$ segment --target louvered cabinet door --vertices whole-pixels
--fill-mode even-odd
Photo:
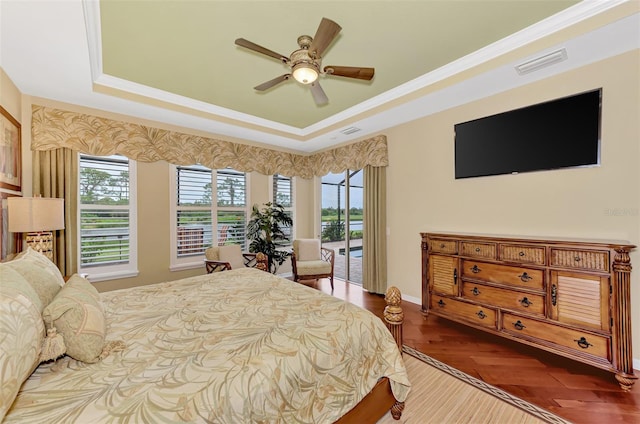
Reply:
[[[551,303],[551,318],[563,323],[601,330],[610,331],[609,302],[610,282],[608,277],[565,271],[551,271],[550,299]]]
[[[429,259],[429,279],[430,291],[433,293],[456,296],[458,295],[458,280],[457,259],[454,257],[435,255],[431,255]]]

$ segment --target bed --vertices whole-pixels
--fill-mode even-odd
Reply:
[[[44,261],[33,269],[31,263],[41,259],[27,251],[9,264],[0,264],[2,321],[0,327],[2,387],[0,416],[3,423],[116,422],[311,423],[374,422],[390,408],[398,419],[411,386],[396,341],[381,319],[365,310],[316,290],[256,269],[247,268],[98,294],[90,283],[76,274],[65,284]],[[40,363],[44,351],[48,354],[60,339],[62,333],[66,355]],[[46,290],[39,286],[45,278],[52,279]]]

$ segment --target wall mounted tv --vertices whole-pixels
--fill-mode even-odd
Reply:
[[[455,179],[576,167],[600,165],[600,125],[602,89],[590,91],[458,124],[454,125],[455,133]]]

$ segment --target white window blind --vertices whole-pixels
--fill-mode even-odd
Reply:
[[[293,220],[294,216],[294,201],[293,178],[284,176],[275,173],[272,178],[272,202],[282,205],[286,214]],[[293,226],[289,227],[284,227],[283,232],[292,244],[293,238]]]
[[[211,212],[212,200],[212,171],[205,167],[195,165],[193,166],[176,168],[177,188],[177,202],[176,227],[177,253],[178,257],[202,254],[206,248],[212,245],[212,229],[213,225]]]
[[[84,272],[95,274],[95,272],[110,272],[125,269],[135,270],[137,266],[135,259],[134,214],[135,203],[132,199],[131,166],[129,159],[118,155],[99,156],[80,155],[79,199],[79,214],[80,232],[79,236],[80,258],[80,269]]]
[[[218,235],[218,245],[233,244],[240,244],[243,250],[246,250],[247,201],[247,191],[246,174],[228,168],[216,171],[217,201],[217,211],[216,211]]]
[[[199,165],[175,166],[175,221],[173,228],[173,241],[175,257],[172,261],[172,268],[178,269],[201,266],[201,258],[207,248],[213,245],[240,244],[244,250],[246,246],[245,234],[247,219],[247,174],[230,169],[215,170]]]

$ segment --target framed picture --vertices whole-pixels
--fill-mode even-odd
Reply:
[[[0,260],[4,260],[22,251],[22,240],[21,233],[10,233],[8,230],[8,222],[7,218],[8,214],[7,203],[7,197],[20,196],[17,194],[13,194],[4,192],[0,192],[0,202],[1,206],[0,215],[0,241],[1,245],[0,250]]]
[[[0,188],[4,188],[17,191],[21,191],[21,126],[5,109],[0,106]]]

